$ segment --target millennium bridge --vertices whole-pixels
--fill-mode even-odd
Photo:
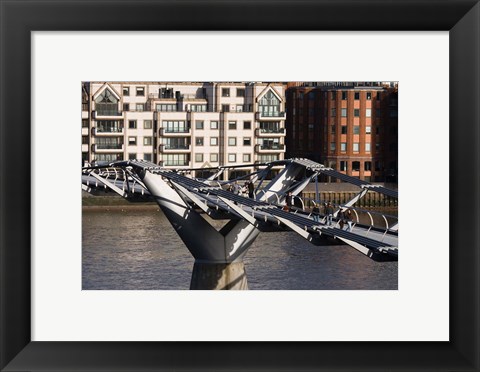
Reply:
[[[155,200],[194,258],[194,264],[190,289],[248,289],[243,257],[260,232],[293,231],[312,244],[322,246],[345,244],[376,261],[387,261],[398,260],[398,217],[356,208],[355,204],[370,191],[380,193],[392,198],[398,198],[398,192],[339,172],[307,159],[296,158],[260,164],[224,167],[217,167],[211,176],[205,179],[191,177],[192,169],[170,169],[142,160],[119,161],[104,165],[82,167],[82,189],[90,193],[99,188],[108,188],[130,201],[134,195],[147,195]],[[321,213],[320,202],[318,198],[318,179],[321,174],[358,186],[358,193],[346,203],[333,206],[333,218],[329,219],[326,213]],[[247,180],[256,185],[252,197],[245,196],[229,191],[228,187],[239,180]],[[219,178],[225,170],[253,166],[258,170],[233,180],[223,181]],[[308,184],[315,181],[317,199],[311,201],[316,208],[308,208],[301,194]],[[351,228],[345,228],[339,215],[348,210],[353,211]],[[207,215],[214,220],[227,220],[226,224],[218,230],[203,215]],[[282,169],[270,180],[266,180],[269,172],[273,167]],[[292,208],[285,208],[288,198],[293,198],[294,202]],[[367,223],[359,219],[360,212],[367,216]]]

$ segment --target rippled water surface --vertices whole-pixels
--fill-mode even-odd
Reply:
[[[190,254],[161,211],[154,208],[138,210],[128,208],[123,211],[119,209],[111,211],[84,210],[82,230],[83,241],[82,264],[82,277],[83,289],[127,290],[144,290],[189,289],[193,259]],[[293,232],[277,232],[275,233],[261,233],[245,256],[245,263],[249,289],[254,290],[326,290],[355,289],[396,290],[398,285],[398,262],[376,262],[371,260],[348,246],[330,246],[320,247],[312,245]]]

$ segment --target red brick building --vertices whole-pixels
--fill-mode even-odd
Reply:
[[[286,125],[286,145],[287,157],[306,157],[345,173],[371,182],[397,182],[398,162],[398,91],[396,83],[376,83],[342,82],[340,83],[289,83],[286,93],[287,108]]]

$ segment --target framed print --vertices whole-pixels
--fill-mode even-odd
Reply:
[[[50,2],[41,0],[29,2],[0,0],[1,17],[0,224],[1,253],[0,286],[0,368],[5,371],[38,370],[367,370],[479,370],[479,318],[478,187],[478,130],[480,5],[475,1],[388,2],[344,1],[335,3],[324,1],[301,2],[285,1],[201,1],[195,2],[145,1]],[[64,252],[78,243],[75,239],[58,240],[65,233],[63,225],[48,231],[53,247],[43,240],[38,251],[40,219],[54,224],[44,200],[63,195],[62,185],[77,165],[64,166],[61,160],[66,154],[59,151],[47,159],[37,155],[51,141],[62,141],[62,128],[45,131],[46,141],[38,144],[38,110],[61,113],[61,97],[69,94],[69,82],[63,86],[52,65],[69,53],[68,40],[74,45],[85,31],[91,45],[101,45],[105,52],[101,56],[86,47],[79,59],[115,68],[138,68],[130,59],[145,59],[144,71],[136,71],[134,75],[148,78],[148,71],[155,71],[155,60],[177,51],[209,44],[214,59],[228,61],[232,44],[240,50],[246,45],[261,45],[251,60],[265,66],[273,52],[261,34],[237,37],[232,32],[266,32],[271,40],[295,38],[312,41],[298,52],[306,62],[298,58],[289,66],[300,71],[314,65],[307,55],[309,48],[321,49],[312,34],[319,31],[344,31],[363,32],[387,32],[381,46],[388,49],[396,31],[433,32],[448,33],[449,56],[440,54],[438,62],[425,67],[420,59],[416,61],[420,71],[425,77],[440,66],[449,65],[449,80],[442,85],[449,91],[449,104],[440,100],[422,108],[449,118],[449,133],[430,124],[426,136],[432,144],[448,137],[449,146],[436,154],[422,153],[422,143],[412,140],[409,151],[416,153],[408,167],[423,167],[425,173],[449,192],[421,199],[412,209],[419,214],[441,209],[446,213],[428,217],[439,221],[427,228],[420,224],[417,233],[422,236],[422,251],[429,254],[417,262],[425,272],[424,277],[415,278],[421,288],[432,279],[434,270],[441,267],[439,241],[449,239],[448,270],[441,281],[449,292],[449,304],[430,312],[432,319],[439,313],[448,315],[448,336],[444,331],[436,342],[384,337],[382,342],[370,337],[375,328],[400,328],[404,319],[421,318],[426,328],[428,313],[419,301],[397,316],[382,310],[363,313],[337,308],[338,312],[345,311],[343,318],[330,320],[333,329],[323,331],[329,337],[295,337],[296,328],[312,328],[314,333],[323,332],[316,324],[301,321],[299,313],[314,315],[304,301],[298,314],[288,314],[279,305],[276,312],[258,298],[224,297],[225,307],[218,307],[218,298],[210,301],[211,311],[200,309],[198,298],[190,297],[176,315],[183,318],[183,328],[188,328],[199,322],[195,337],[186,337],[185,329],[167,329],[175,314],[154,325],[124,316],[121,290],[112,297],[105,291],[87,295],[97,300],[74,315],[68,291],[58,291],[57,282],[68,282],[68,277],[60,275],[52,281],[49,293],[37,291],[40,286],[36,264],[40,261],[53,268],[65,265],[65,257],[59,247],[63,243]],[[268,308],[273,322],[266,324],[262,338],[246,338],[241,331],[253,327],[231,308],[241,301],[249,304],[241,310],[252,315]],[[167,39],[150,39],[148,34],[141,34],[148,46],[137,44],[139,34],[131,36],[125,31],[161,31],[173,38],[176,32],[191,31],[188,35],[180,33],[176,46],[150,60],[141,52],[150,47],[158,50]],[[365,43],[366,57],[379,65],[392,65],[399,48],[380,58],[373,43]],[[61,328],[70,333],[77,325],[87,331],[82,337],[39,336],[41,332]],[[147,334],[148,328],[160,333],[159,323],[168,336],[155,338],[137,333],[127,341],[122,340],[122,330],[137,328]],[[61,42],[50,44],[45,58],[37,53],[45,38],[66,32]],[[360,338],[347,338],[344,328],[350,324],[361,324]],[[418,81],[413,93],[415,97],[436,94]],[[165,308],[185,299],[159,296]],[[185,81],[196,81],[197,76],[193,65],[185,75]],[[148,307],[138,299],[137,316],[149,312]],[[96,316],[106,320],[92,326],[82,322]],[[324,48],[324,58],[335,60],[335,49]],[[357,54],[344,65],[360,63],[361,54]],[[213,313],[213,317],[197,320],[193,315]],[[91,328],[104,329],[100,337],[89,333]],[[428,187],[409,179],[409,184],[424,190]],[[119,78],[113,74],[96,80],[114,81]],[[59,251],[52,259],[38,252]],[[218,337],[220,329],[231,334],[229,338]],[[113,44],[97,31],[106,31]],[[413,51],[415,34],[408,35]],[[75,223],[66,212],[62,219]],[[43,105],[42,93],[51,98]],[[62,81],[69,81],[68,68]],[[415,66],[414,55],[408,64]],[[39,180],[38,173],[49,176]],[[442,91],[441,82],[434,90]]]

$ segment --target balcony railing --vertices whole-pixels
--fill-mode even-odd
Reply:
[[[99,150],[122,150],[123,148],[123,144],[113,144],[105,143],[107,144],[97,143],[96,145],[96,149]]]
[[[266,119],[285,119],[286,117],[286,113],[284,112],[277,112],[279,111],[271,112],[264,112],[260,111],[256,113],[257,119],[257,120]]]
[[[94,110],[92,115],[94,118],[101,117],[118,117],[123,115],[121,111],[120,113],[117,108],[112,110]]]
[[[261,150],[283,150],[285,148],[284,144],[271,144],[267,145],[261,144],[260,147]]]
[[[160,128],[159,133],[160,136],[168,134],[175,135],[181,135],[190,134],[190,128]]]
[[[264,151],[268,152],[272,151],[273,152],[282,151],[285,149],[285,145],[283,144],[259,144],[261,145],[256,145],[256,151],[259,152],[264,152]]]
[[[181,151],[190,150],[190,145],[188,144],[182,145],[184,144],[161,144],[160,146],[160,150],[161,152],[166,150],[169,151],[171,150],[176,151]]]
[[[158,163],[163,166],[188,166],[190,162],[187,160],[177,160],[179,161],[173,160],[163,160]]]
[[[123,134],[123,128],[117,127],[96,127],[94,132],[94,136],[96,134],[103,134],[101,133],[110,134]]]
[[[285,128],[278,128],[274,129],[270,128],[258,128],[259,135],[260,134],[284,134],[285,132]]]

